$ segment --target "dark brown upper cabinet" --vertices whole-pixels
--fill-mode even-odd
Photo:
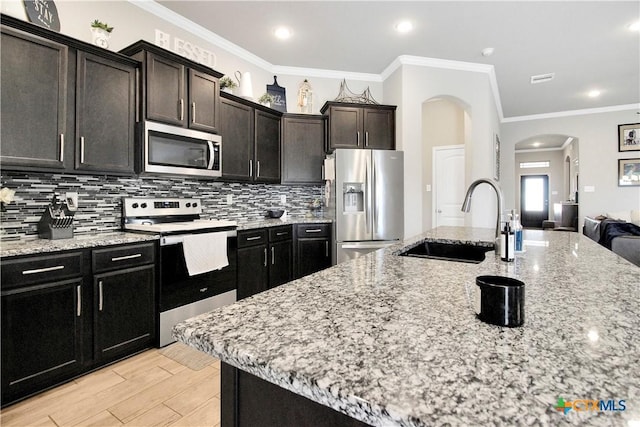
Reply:
[[[142,63],[142,99],[143,99],[141,116],[146,119],[212,133],[219,133],[219,79],[223,74],[145,41],[140,41],[123,49],[121,53],[134,57]]]
[[[136,100],[136,75],[139,64],[135,60],[2,14],[1,93],[2,112],[1,125],[2,152],[0,162],[3,169],[8,170],[83,172],[93,172],[129,175],[134,174],[134,143]]]
[[[321,110],[322,114],[326,115],[328,119],[328,138],[327,151],[332,152],[335,148],[395,149],[395,114],[396,106],[348,103],[330,101],[325,103]]]
[[[76,116],[76,151],[75,155],[76,169],[89,171],[134,172],[135,117],[136,103],[135,94],[136,68],[125,64],[79,51],[77,63]]]
[[[281,119],[282,113],[230,94],[222,93],[220,108],[220,133],[223,139],[222,162],[223,179],[229,181],[237,181],[271,183],[280,183],[280,163]]]
[[[0,135],[2,143],[2,167],[19,166],[64,169],[72,162],[68,148],[74,143],[67,131],[67,110],[69,102],[68,83],[70,79],[68,69],[69,61],[68,46],[6,26],[3,21],[1,36],[1,108],[2,114],[1,118]],[[65,148],[65,137],[69,146]]]
[[[323,174],[322,170],[325,154],[325,135],[326,117],[317,115],[291,114],[285,114],[282,119],[282,169],[281,184],[322,184]]]

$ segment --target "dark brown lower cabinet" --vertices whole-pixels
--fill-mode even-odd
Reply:
[[[267,229],[246,230],[238,232],[238,278],[237,299],[239,300],[285,283],[293,279],[293,257],[292,238],[293,232],[291,224]]]
[[[96,275],[94,279],[94,295],[97,295],[94,336],[96,358],[102,360],[109,361],[152,345],[155,319],[154,300],[155,291],[154,266],[151,265]]]
[[[369,425],[328,407],[285,389],[225,363],[221,363],[221,427],[243,427],[248,426],[275,427],[363,427]]]
[[[81,343],[83,336],[82,318],[83,314],[81,304],[83,288],[83,278],[40,284],[3,291],[1,300],[2,310],[2,340],[1,347],[2,401],[3,405],[17,398],[53,385],[80,372],[82,367],[82,352]]]
[[[156,299],[155,260],[157,248],[155,242],[66,252],[44,255],[16,257],[2,259],[0,288],[2,327],[0,348],[1,354],[1,402],[3,406],[69,380],[88,371],[153,346],[156,339]]]
[[[315,224],[297,224],[295,231],[296,240],[295,241],[295,278],[300,278],[324,269],[331,266],[331,224],[325,223],[317,223]]]
[[[265,244],[242,248],[239,248],[237,253],[238,261],[237,292],[237,299],[239,300],[253,295],[268,289],[268,284],[267,249],[267,244]]]

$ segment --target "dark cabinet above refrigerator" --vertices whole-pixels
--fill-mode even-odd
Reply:
[[[328,141],[327,152],[331,152],[335,149],[340,148],[369,149],[380,149],[395,150],[395,114],[396,106],[369,104],[346,103],[329,101],[325,103],[320,112],[328,117]]]

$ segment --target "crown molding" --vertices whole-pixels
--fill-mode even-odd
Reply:
[[[500,121],[504,119],[499,90],[495,73],[495,69],[493,65],[441,59],[406,55],[399,56],[386,67],[380,75],[383,82],[385,80],[399,68],[404,65],[408,65],[460,71],[476,72],[487,74],[488,77],[496,108]]]
[[[601,113],[636,109],[640,110],[640,104],[632,104],[589,109],[566,111],[504,118],[497,81],[493,65],[406,55],[400,55],[395,59],[379,74],[364,73],[274,65],[252,53],[152,0],[128,0],[130,4],[140,8],[192,34],[197,37],[223,49],[234,55],[271,73],[289,75],[307,76],[320,78],[343,79],[377,82],[383,82],[394,72],[403,65],[410,65],[443,69],[484,73],[488,75],[489,81],[500,122],[506,123]]]
[[[584,115],[604,113],[631,110],[640,110],[640,103],[638,104],[629,104],[596,108],[577,110],[572,110],[559,112],[539,114],[523,116],[516,116],[502,119],[502,123],[507,123],[555,118]]]
[[[140,8],[192,34],[197,37],[223,49],[236,56],[265,70],[270,71],[275,67],[267,61],[205,28],[182,16],[159,4],[153,0],[128,0],[130,4]]]
[[[276,74],[314,77],[321,78],[344,79],[375,82],[383,82],[383,78],[379,74],[375,74],[354,72],[322,69],[309,68],[286,66],[280,66],[276,65],[269,70]]]

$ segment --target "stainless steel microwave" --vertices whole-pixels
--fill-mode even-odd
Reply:
[[[220,177],[222,173],[222,139],[220,135],[212,134],[149,121],[143,123],[143,139],[144,143],[143,156],[143,171],[149,173],[160,173],[209,177]]]

